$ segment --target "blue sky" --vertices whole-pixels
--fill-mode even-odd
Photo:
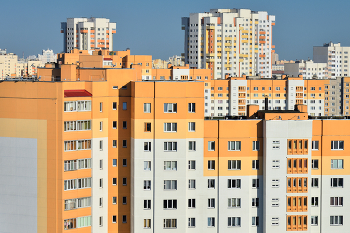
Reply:
[[[256,11],[266,11],[270,14],[276,16],[276,25],[273,32],[273,43],[276,47],[276,52],[280,55],[280,59],[286,59],[291,60],[312,58],[312,51],[314,46],[329,42],[340,42],[345,46],[350,46],[350,15],[348,11],[350,7],[350,1],[344,0],[329,1],[323,0],[296,0],[292,1],[280,0],[214,0],[210,1],[192,0],[163,1],[159,0],[148,1],[132,0],[127,1],[115,0],[102,0],[98,1],[86,0],[63,0],[54,2],[41,0],[29,1],[13,0],[9,1],[2,1],[2,8],[0,29],[1,33],[0,42],[0,48],[18,54],[21,58],[24,51],[24,56],[41,53],[42,49],[52,48],[57,53],[63,51],[63,37],[60,31],[60,22],[66,21],[67,17],[103,17],[108,18],[117,23],[117,32],[114,36],[114,50],[124,50],[129,47],[134,55],[151,55],[155,58],[166,59],[173,55],[180,55],[183,51],[184,33],[181,29],[181,17],[185,17],[192,13],[203,12],[218,8],[244,8]]]

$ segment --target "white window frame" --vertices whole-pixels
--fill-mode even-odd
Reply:
[[[260,149],[260,141],[253,141],[253,143],[252,148],[253,146],[252,150],[255,151],[259,151]]]
[[[338,141],[331,141],[331,150],[344,150],[344,141],[340,140]]]
[[[317,187],[318,189],[319,185],[318,178],[311,178],[311,187]]]
[[[206,226],[211,227],[215,227],[215,217],[208,217],[207,222],[208,225]]]
[[[177,150],[177,142],[164,142],[164,151],[169,152],[176,152]]]
[[[208,160],[208,170],[215,170],[215,160]]]
[[[188,150],[191,151],[196,151],[196,141],[189,141],[188,144],[189,142],[188,146]]]
[[[188,169],[191,170],[196,170],[196,160],[188,160]]]
[[[331,187],[334,188],[338,188],[336,187],[340,188],[343,188],[344,186],[344,179],[342,178],[331,178]],[[341,187],[340,185],[341,183]]]
[[[344,165],[343,159],[331,159],[331,169],[343,169],[343,165]]]
[[[177,209],[177,199],[166,199],[164,200],[163,201],[163,209]]]
[[[144,142],[144,152],[151,152],[151,142]]]
[[[240,227],[241,225],[241,217],[228,217],[228,227]]]
[[[317,159],[312,159],[311,162],[311,168],[314,169],[319,169],[319,160]]]
[[[215,208],[215,198],[208,198],[208,208]]]
[[[241,170],[241,160],[228,160],[228,170]]]
[[[190,228],[194,228],[196,226],[195,223],[195,218],[188,218],[188,227]]]
[[[241,149],[241,141],[228,141],[228,151],[240,151]]]
[[[189,122],[188,125],[188,131],[191,132],[195,132],[195,131],[196,125],[195,127],[196,123],[194,122]]]
[[[312,141],[312,150],[319,150],[319,141],[318,140],[316,141]]]
[[[240,189],[241,187],[241,179],[228,179],[228,188],[231,189],[238,189],[236,188]]]
[[[164,161],[164,170],[167,171],[176,171],[177,169],[177,161]]]
[[[177,123],[164,123],[164,132],[177,132]]]
[[[194,179],[189,179],[188,182],[188,188],[191,189],[196,189],[196,180]]]
[[[311,206],[314,207],[318,207],[319,203],[319,201],[318,197],[311,197]]]
[[[208,141],[208,151],[215,151],[215,141]]]
[[[177,219],[163,219],[163,228],[166,229],[176,229],[177,227]]]
[[[241,208],[241,198],[228,198],[228,208]]]
[[[330,225],[332,226],[343,225],[343,216],[341,215],[337,216],[330,216]]]
[[[191,113],[195,113],[195,103],[188,103],[188,112]]]
[[[144,209],[151,209],[151,200],[144,200]]]
[[[252,198],[252,207],[259,207],[259,198]]]
[[[343,206],[343,197],[330,197],[330,206],[333,207],[339,207]],[[332,203],[333,201],[333,205]]]
[[[252,160],[252,169],[257,170],[259,170],[259,160]]]
[[[144,103],[144,113],[151,113],[151,103]]]
[[[177,113],[177,103],[164,103],[164,113]]]
[[[257,226],[255,227],[259,226],[259,217],[257,216],[253,216],[252,219],[252,226]]]
[[[208,179],[208,189],[215,189],[215,179]]]
[[[192,198],[193,199],[188,199],[188,208],[196,208],[196,199]]]
[[[143,190],[151,190],[151,180],[144,180],[144,181],[143,184],[144,182]]]
[[[164,180],[164,190],[177,190],[177,180]]]
[[[318,216],[311,216],[311,225],[313,226],[317,226],[318,224]]]

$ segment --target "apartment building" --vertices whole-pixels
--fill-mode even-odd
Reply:
[[[328,67],[327,63],[317,63],[311,60],[302,60],[292,63],[285,63],[284,66],[284,73],[287,75],[295,77],[302,74],[304,79],[323,79],[328,78]]]
[[[116,33],[116,23],[112,23],[109,19],[103,18],[67,18],[67,22],[61,22],[61,32],[64,38],[63,43],[64,52],[68,53],[73,49],[86,50],[91,51],[97,48],[104,48],[110,51],[114,50],[113,49],[113,34]]]
[[[205,119],[206,83],[221,82],[226,80],[192,79],[181,74],[187,67],[169,69],[170,79],[162,79],[166,71],[158,70],[155,80],[143,79],[142,70],[144,57],[133,56],[125,58],[131,51],[121,51],[110,54],[87,55],[83,52],[60,55],[58,66],[39,69],[41,80],[8,80],[0,83],[0,160],[0,182],[3,187],[0,191],[0,232],[162,232],[170,230],[174,232],[282,232],[289,231],[328,232],[335,229],[339,232],[347,232],[345,219],[348,213],[345,209],[347,201],[346,172],[348,140],[350,123],[345,119],[318,119],[308,116],[308,108],[299,101],[298,110],[260,110],[257,105],[247,105],[247,115],[235,120],[222,118],[214,120]],[[296,78],[290,86],[296,93],[303,93],[299,83],[310,81]],[[203,76],[211,70],[198,70],[198,78]],[[80,59],[75,65],[68,62],[73,57]],[[118,68],[113,67],[124,63],[131,66]],[[105,66],[107,56],[112,62]],[[118,65],[113,56],[119,57]],[[222,93],[231,91],[223,88]],[[18,221],[19,212],[23,218]]]
[[[1,79],[6,78],[4,77],[10,76],[16,74],[17,71],[16,66],[18,60],[18,56],[15,54],[11,53],[7,53],[6,50],[2,50],[2,51],[0,55],[0,63]]]
[[[268,78],[272,77],[271,64],[272,55],[275,47],[272,43],[272,26],[275,25],[275,16],[271,15],[263,11],[252,11],[248,9],[213,9],[209,12],[203,13],[191,13],[189,17],[182,17],[182,28],[185,32],[184,51],[185,63],[189,64],[190,68],[211,69],[211,77],[215,79],[221,79],[228,75],[235,77],[239,77],[243,75],[253,76],[258,75],[262,78]]]
[[[349,64],[349,57],[350,47],[345,47],[338,43],[337,44],[330,42],[331,43],[326,43],[322,46],[313,46],[313,59],[315,63],[326,63],[328,73],[326,77],[328,78],[345,77],[350,75]]]

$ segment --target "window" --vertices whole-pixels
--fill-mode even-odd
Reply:
[[[117,148],[117,140],[113,140],[112,143],[113,143],[112,146],[113,148]]]
[[[99,142],[99,148],[101,152],[103,149],[103,141],[101,139]]]
[[[189,151],[196,151],[196,141],[189,141]]]
[[[85,197],[81,198],[69,199],[65,200],[65,210],[70,210],[79,208],[83,208],[90,207],[91,205],[91,197]]]
[[[230,208],[234,208],[241,207],[241,198],[228,198],[228,207]]]
[[[313,207],[317,207],[318,205],[318,197],[311,197],[311,206]]]
[[[64,104],[64,110],[65,112],[80,111],[91,111],[91,101],[65,101]]]
[[[100,227],[103,226],[103,217],[101,215],[99,218],[99,225]]]
[[[331,162],[331,168],[334,169],[343,169],[343,159],[332,159]]]
[[[76,131],[91,130],[91,120],[79,120],[77,121],[65,121],[64,124],[64,131]]]
[[[195,208],[196,206],[196,204],[194,203],[196,203],[195,200],[196,199],[188,199],[188,207],[191,208]]]
[[[231,151],[240,151],[241,149],[241,141],[229,141],[228,144],[228,150]]]
[[[260,142],[258,141],[253,141],[253,151],[259,151],[260,149]]]
[[[331,141],[331,149],[334,150],[344,150],[344,141]]]
[[[252,207],[259,207],[259,198],[252,198]]]
[[[312,178],[311,181],[311,187],[318,187],[318,178]]]
[[[167,190],[177,190],[177,180],[164,180],[164,189]]]
[[[177,169],[177,161],[164,161],[164,170],[171,170],[176,171]]]
[[[147,190],[151,190],[151,180],[144,180],[143,184],[144,182],[144,188],[142,189]]]
[[[191,189],[195,189],[196,187],[196,180],[194,179],[189,179],[189,183],[188,188]]]
[[[208,217],[208,227],[215,227],[215,217]]]
[[[126,186],[127,184],[127,178],[123,178],[122,181],[123,185]]]
[[[228,160],[228,170],[241,170],[241,160]]]
[[[113,102],[112,104],[112,108],[113,110],[117,110],[117,102]]]
[[[164,113],[176,113],[177,111],[177,104],[175,103],[164,103]]]
[[[151,219],[144,219],[144,228],[151,228]]]
[[[127,129],[127,121],[123,121],[123,129]]]
[[[311,225],[317,226],[318,224],[318,216],[311,216]]]
[[[144,171],[151,171],[151,161],[144,161]]]
[[[253,217],[252,218],[252,226],[259,226],[259,217],[257,216]]]
[[[151,142],[144,142],[144,151],[147,152],[151,152]]]
[[[208,141],[208,151],[215,151],[215,141]]]
[[[252,188],[259,188],[259,179],[252,179]]]
[[[331,178],[331,187],[343,187],[343,178]]]
[[[127,204],[127,197],[122,197],[122,204],[125,205]]]
[[[215,198],[209,198],[208,201],[208,208],[215,208]]]
[[[188,227],[195,227],[195,218],[188,218]]]
[[[151,113],[151,103],[144,103],[144,113]]]
[[[215,160],[208,160],[208,170],[215,170]]]
[[[91,178],[77,178],[79,179],[64,180],[64,189],[65,191],[68,190],[82,189],[87,188],[91,188]]]
[[[112,197],[112,202],[113,204],[117,204],[117,197]]]
[[[127,146],[127,140],[123,140],[122,142],[123,144],[123,148],[126,148]]]
[[[122,163],[123,161],[123,166],[126,167],[127,165],[127,159],[123,159]]]
[[[318,159],[312,159],[312,161],[311,165],[312,169],[318,169],[319,168],[318,165]]]
[[[122,221],[123,223],[127,223],[127,216],[125,215],[122,216]]]
[[[189,122],[188,125],[188,131],[190,132],[194,132],[195,130],[195,122]]]
[[[330,205],[331,207],[338,206],[343,206],[343,197],[330,197]]]
[[[319,150],[319,141],[312,141],[312,150]]]
[[[75,141],[64,141],[64,150],[67,151],[85,150],[91,149],[91,140],[77,140]]]
[[[117,121],[113,121],[112,125],[113,129],[117,129]]]
[[[164,123],[164,132],[177,132],[177,123]]]
[[[177,151],[177,142],[164,142],[164,151]]]
[[[177,219],[164,219],[163,222],[163,228],[177,228]]]
[[[191,113],[195,113],[195,103],[188,103],[188,112]]]
[[[343,225],[343,216],[330,216],[330,224],[331,226],[338,225]]]
[[[215,179],[208,179],[208,188],[210,189],[214,189],[215,187]]]
[[[252,169],[259,170],[259,160],[252,160]]]
[[[123,102],[123,110],[127,110],[127,102]]]
[[[228,179],[228,188],[241,188],[241,179]]]
[[[241,218],[239,217],[228,217],[228,227],[238,227],[236,226],[240,227],[241,223]]]
[[[100,112],[104,111],[103,110],[103,104],[104,103],[100,102]]]
[[[144,209],[151,209],[151,200],[144,200]]]
[[[99,179],[99,187],[102,188],[103,188],[103,179],[101,179],[103,178]]]
[[[166,209],[177,209],[177,200],[175,199],[173,200],[163,200],[163,208]]]
[[[196,161],[194,160],[189,160],[188,163],[188,169],[191,170],[195,170],[196,168]]]
[[[99,207],[103,207],[103,198],[99,198]]]
[[[117,185],[117,178],[112,178],[112,183],[113,185]]]
[[[144,132],[151,132],[151,123],[145,122],[144,125]]]

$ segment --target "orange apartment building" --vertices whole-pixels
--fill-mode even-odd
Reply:
[[[308,116],[306,105],[298,105],[298,110],[270,110],[258,111],[260,106],[247,104],[247,116],[230,120],[218,117],[215,121],[205,117],[206,85],[230,88],[226,80],[206,80],[207,70],[188,70],[184,67],[174,67],[167,70],[149,70],[147,63],[151,64],[151,56],[131,56],[128,51],[117,52],[101,51],[96,56],[77,51],[70,54],[60,54],[57,65],[39,70],[40,80],[4,81],[0,83],[0,157],[1,185],[0,232],[166,232],[283,232],[287,231],[328,232],[332,231],[347,232],[347,186],[349,175],[347,171],[350,123],[345,119],[318,119]],[[231,93],[223,89],[213,93]],[[149,75],[153,80],[143,78]],[[18,221],[19,214],[23,217]]]

